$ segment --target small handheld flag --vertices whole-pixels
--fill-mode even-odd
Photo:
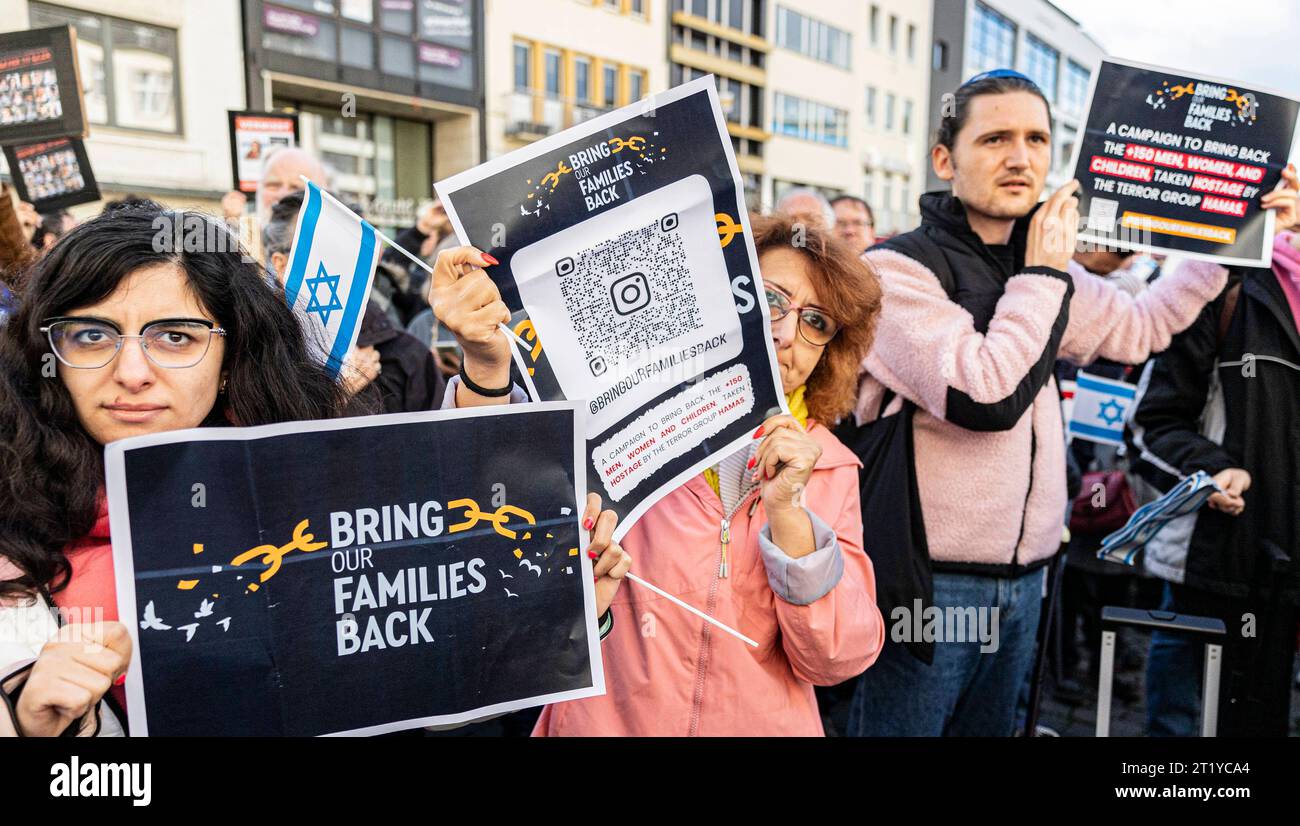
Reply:
[[[286,302],[310,322],[317,334],[308,336],[320,359],[335,376],[339,374],[347,354],[356,342],[382,249],[376,229],[315,184],[308,181],[286,270]]]
[[[1193,513],[1199,509],[1212,494],[1222,490],[1205,471],[1199,471],[1183,479],[1162,497],[1139,508],[1129,519],[1123,528],[1105,537],[1097,554],[1098,558],[1132,566],[1138,551],[1172,520]]]
[[[1078,438],[1098,443],[1118,446],[1123,444],[1124,424],[1136,393],[1133,385],[1078,371],[1072,407],[1068,424],[1068,434],[1073,438]]]

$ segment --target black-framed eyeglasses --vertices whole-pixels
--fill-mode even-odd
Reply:
[[[123,334],[115,324],[101,319],[81,317],[57,317],[46,320],[40,330],[48,336],[52,352],[66,366],[78,369],[95,369],[109,364],[121,350],[124,339],[139,339],[144,355],[161,368],[178,369],[195,366],[206,356],[213,335],[225,336],[227,331],[206,319],[181,318],[156,320],[145,325],[137,335]]]
[[[816,346],[826,346],[840,330],[840,324],[819,308],[794,305],[789,296],[769,285],[764,285],[767,303],[769,307],[771,320],[773,324],[782,320],[792,311],[797,312],[797,328],[801,336],[810,343]]]

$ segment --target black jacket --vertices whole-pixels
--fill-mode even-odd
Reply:
[[[1211,474],[1233,467],[1246,469],[1253,479],[1242,515],[1234,517],[1208,507],[1168,524],[1146,547],[1146,568],[1159,577],[1233,597],[1271,595],[1300,604],[1300,409],[1300,336],[1281,287],[1271,269],[1246,269],[1204,310],[1193,326],[1176,336],[1170,348],[1149,363],[1141,380],[1128,438],[1137,458],[1134,470],[1160,490],[1167,490],[1181,476],[1204,470]],[[1220,333],[1230,290],[1241,285],[1226,329]]]
[[[394,325],[388,315],[372,301],[367,306],[357,341],[357,347],[374,346],[379,353],[381,373],[364,392],[377,395],[383,413],[413,412],[440,409],[445,388],[445,380],[431,351],[418,340]]]
[[[962,201],[946,191],[922,194],[919,203],[923,222],[917,229],[877,244],[878,248],[891,249],[920,262],[933,272],[953,302],[971,314],[977,332],[986,333],[1011,276],[1021,273],[1031,273],[1059,278],[1068,286],[1048,340],[1035,364],[1022,378],[1012,395],[993,404],[980,404],[956,389],[949,388],[945,419],[961,427],[984,433],[1012,429],[1028,410],[1040,390],[1052,376],[1060,344],[1069,320],[1069,306],[1075,283],[1066,272],[1047,267],[1024,267],[1028,230],[1039,205],[1015,222],[1009,244],[1000,246],[986,245],[970,227]]]

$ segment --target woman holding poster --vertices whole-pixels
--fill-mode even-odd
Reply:
[[[619,623],[603,644],[607,695],[545,707],[534,732],[538,735],[788,735],[819,736],[824,734],[812,686],[834,684],[859,674],[874,662],[884,642],[884,625],[876,604],[873,568],[863,549],[856,457],[826,429],[853,406],[860,357],[869,349],[881,295],[872,271],[824,231],[803,227],[806,244],[797,244],[796,226],[785,219],[754,219],[754,236],[772,321],[772,336],[791,415],[771,417],[755,432],[752,444],[674,490],[643,515],[622,540],[641,574],[758,642],[756,651],[637,585],[619,589],[617,581],[597,584],[602,604],[612,604],[602,626]],[[435,271],[432,303],[441,322],[455,334],[465,353],[462,374],[448,385],[447,407],[523,401],[522,391],[510,389],[510,347],[495,326],[510,317],[494,284],[480,266],[496,262],[471,247],[442,252]],[[617,518],[592,495],[583,523],[604,550],[595,569],[601,571],[610,552],[627,561],[623,547],[607,542]]]
[[[232,244],[217,252],[168,250],[158,244],[160,221],[195,220],[197,214],[167,213],[155,205],[110,212],[71,231],[26,275],[18,310],[0,334],[0,440],[5,452],[0,488],[0,630],[0,665],[0,735],[50,736],[121,733],[122,679],[130,659],[131,639],[118,619],[103,467],[103,445],[130,436],[209,425],[251,425],[334,417],[345,403],[339,385],[310,357],[299,323],[263,274]],[[47,607],[49,602],[64,610],[72,624],[59,629]]]

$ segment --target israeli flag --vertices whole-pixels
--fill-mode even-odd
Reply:
[[[1132,566],[1138,551],[1172,520],[1197,512],[1212,494],[1223,491],[1205,471],[1198,471],[1183,479],[1162,497],[1139,508],[1129,519],[1123,528],[1105,537],[1096,555],[1100,559]]]
[[[319,358],[334,375],[338,375],[348,352],[355,344],[369,297],[375,271],[382,250],[376,229],[313,183],[308,182],[287,267],[285,288],[287,303],[311,323],[308,337]]]
[[[1077,375],[1075,390],[1067,431],[1069,436],[1103,444],[1119,446],[1123,444],[1124,425],[1136,394],[1136,388],[1132,385],[1079,371]]]

